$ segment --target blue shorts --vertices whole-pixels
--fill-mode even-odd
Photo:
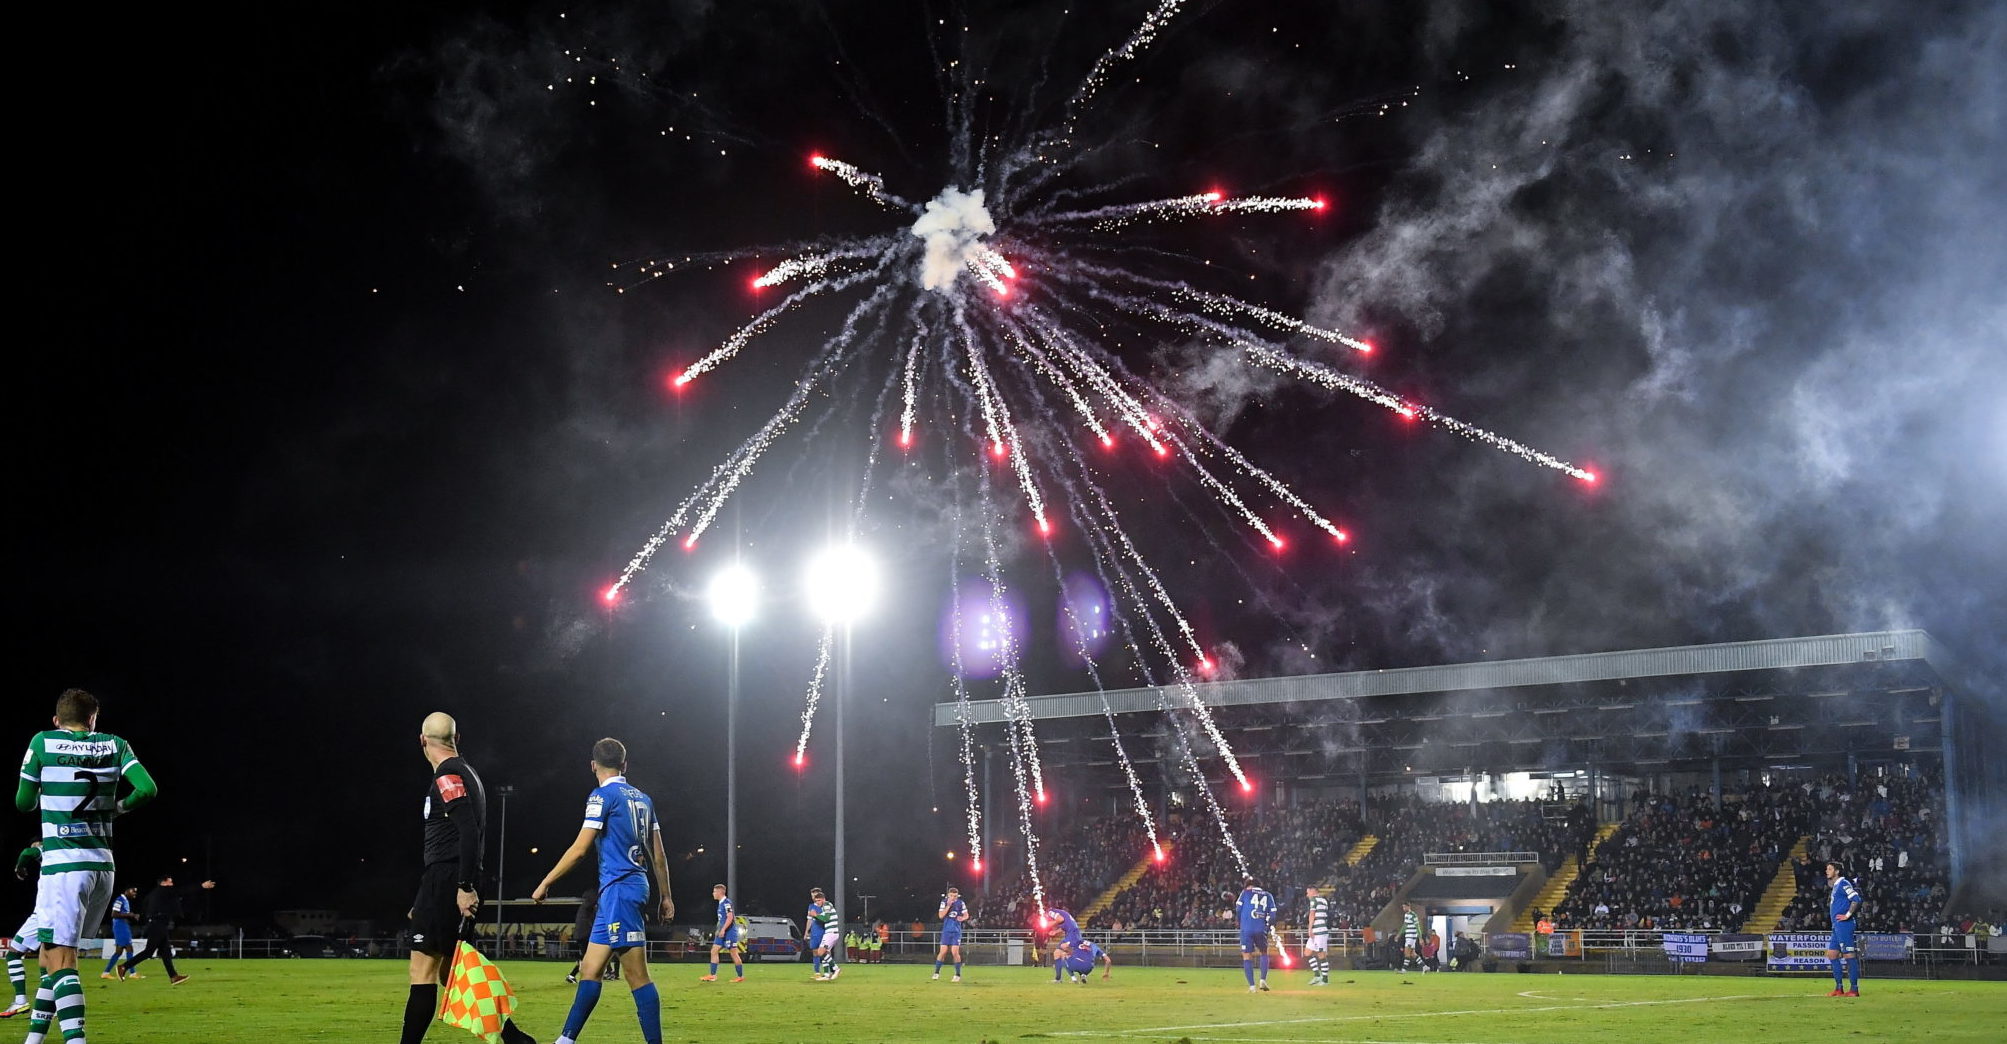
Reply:
[[[725,930],[717,933],[714,939],[714,945],[729,947],[736,946],[739,941],[739,928],[734,925]]]
[[[946,946],[960,946],[962,937],[962,927],[960,922],[945,922],[940,938],[940,944]]]
[[[1856,930],[1852,922],[1839,922],[1834,925],[1827,948],[1838,952],[1843,956],[1851,956],[1857,954],[1857,945],[1855,939]]]
[[[643,878],[623,879],[603,886],[600,892],[594,926],[589,941],[594,944],[607,945],[616,951],[646,945],[645,905],[649,889]]]
[[[117,923],[113,933],[113,939],[116,948],[130,948],[133,944],[133,937],[131,929],[122,921]]]
[[[1059,961],[1059,967],[1065,970],[1081,973],[1093,972],[1096,958],[1088,954],[1080,952],[1074,952]]]
[[[823,939],[823,932],[818,925],[811,930],[809,938],[809,948],[811,952],[815,950],[823,948],[824,944]]]
[[[1268,933],[1264,930],[1256,931],[1242,931],[1240,935],[1240,946],[1242,951],[1248,953],[1265,953],[1268,947]]]

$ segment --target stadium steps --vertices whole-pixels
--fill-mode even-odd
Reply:
[[[1782,861],[1771,880],[1742,926],[1747,930],[1766,932],[1774,930],[1787,907],[1796,894],[1796,878],[1793,868],[1794,859],[1808,853],[1810,836],[1800,836]]]
[[[1379,838],[1374,835],[1368,834],[1363,837],[1347,852],[1342,861],[1345,866],[1356,866],[1379,844]]]
[[[1549,879],[1527,907],[1516,913],[1510,929],[1516,932],[1532,932],[1536,925],[1531,913],[1535,910],[1552,911],[1565,895],[1568,889],[1581,873],[1582,863],[1571,854]],[[1620,828],[1620,823],[1613,822],[1605,824],[1599,828],[1589,846],[1592,853]]]
[[[1093,918],[1105,910],[1124,892],[1136,884],[1152,865],[1155,853],[1145,856],[1106,889],[1076,916],[1077,923],[1088,924]],[[1170,852],[1167,844],[1164,851]]]

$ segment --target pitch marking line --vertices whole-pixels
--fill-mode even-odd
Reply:
[[[1177,1031],[1219,1029],[1240,1029],[1263,1026],[1449,1017],[1469,1015],[1513,1014],[1606,1009],[1758,999],[1769,999],[1756,995],[1730,995],[1724,996],[1584,1004],[1563,1004],[1543,1006],[1452,1010],[1362,1015],[1315,1017],[1291,1019],[1163,1026],[1126,1030],[1082,1030],[1057,1032],[1054,1036],[1111,1038],[1160,1035]],[[1271,1041],[1277,1038],[1244,1038],[1208,1037],[1218,1041],[1251,1040]]]

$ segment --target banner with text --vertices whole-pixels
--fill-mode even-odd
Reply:
[[[1762,935],[1725,933],[1713,937],[1710,947],[1710,958],[1716,960],[1741,961],[1753,961],[1761,959],[1764,951],[1764,939]]]
[[[1677,933],[1667,932],[1662,935],[1663,948],[1669,960],[1676,962],[1697,963],[1705,962],[1708,958],[1709,948],[1709,936],[1698,933]]]
[[[1434,875],[1440,877],[1484,877],[1493,876],[1508,877],[1515,876],[1518,872],[1515,868],[1508,866],[1472,866],[1468,867],[1434,867]]]
[[[1913,946],[1911,933],[1870,933],[1860,937],[1862,958],[1871,961],[1902,961],[1910,959]]]
[[[1488,936],[1488,948],[1493,955],[1502,959],[1529,960],[1533,957],[1532,935],[1528,933],[1493,933]]]
[[[1813,971],[1829,969],[1829,962],[1825,955],[1826,946],[1830,936],[1823,934],[1795,933],[1773,933],[1768,936],[1768,949],[1767,966],[1770,970],[1787,971]]]

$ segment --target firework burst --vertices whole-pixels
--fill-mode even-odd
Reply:
[[[1132,539],[1092,460],[1131,436],[1155,458],[1170,460],[1256,538],[1279,552],[1286,541],[1268,512],[1299,516],[1339,543],[1350,537],[1330,516],[1205,427],[1192,410],[1125,364],[1104,333],[1111,323],[1216,345],[1265,367],[1419,418],[1587,482],[1596,477],[1585,469],[1418,404],[1303,354],[1293,343],[1323,342],[1362,357],[1375,347],[1362,339],[1126,263],[1134,245],[1123,237],[1171,222],[1323,211],[1327,202],[1310,196],[1232,196],[1217,190],[1139,201],[1113,201],[1115,186],[1058,187],[1061,178],[1080,177],[1080,123],[1117,68],[1139,56],[1178,13],[1180,0],[1164,0],[1123,43],[1103,54],[1065,104],[1060,122],[1008,140],[974,131],[972,75],[947,91],[949,146],[944,181],[919,204],[892,192],[883,177],[837,158],[815,154],[808,163],[895,219],[880,232],[794,250],[750,280],[753,291],[785,293],[672,379],[675,387],[726,376],[731,362],[808,301],[848,300],[848,312],[806,363],[787,401],[691,491],[603,594],[612,603],[670,540],[692,549],[765,457],[820,401],[877,399],[864,484],[879,464],[882,434],[891,429],[902,452],[933,427],[956,494],[954,569],[968,558],[996,603],[1008,586],[1005,527],[1026,523],[1061,576],[1061,553],[1049,543],[1060,520],[1073,528],[1104,588],[1115,596],[1111,617],[1141,673],[1161,694],[1179,756],[1242,870],[1247,867],[1198,759],[1213,756],[1243,791],[1251,782],[1196,686],[1215,664],[1173,592]],[[1033,898],[1043,916],[1034,811],[1046,798],[1018,636],[1004,631],[997,680]],[[979,866],[981,810],[974,787],[967,682],[957,653],[952,684],[961,713],[967,842]],[[623,289],[678,269],[775,252],[747,251],[625,264]],[[822,634],[794,757],[802,763],[830,658],[832,635]],[[1164,849],[1111,712],[1107,721],[1140,818],[1159,859]],[[1085,646],[1076,651],[1098,689],[1102,676]]]

